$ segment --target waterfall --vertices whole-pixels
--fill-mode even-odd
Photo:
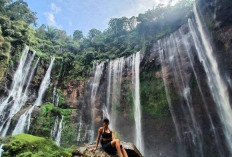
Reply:
[[[103,112],[103,116],[104,118],[108,118],[110,122],[110,117],[109,112],[106,106],[104,105],[102,110]]]
[[[38,96],[35,102],[32,107],[31,107],[22,114],[19,119],[13,131],[13,135],[25,132],[28,132],[30,127],[30,121],[31,115],[35,106],[40,106],[42,104],[42,100],[45,93],[50,83],[50,75],[52,70],[53,64],[55,60],[55,57],[52,57],[51,60],[51,62],[48,69],[47,70],[45,75],[40,86]]]
[[[169,108],[171,115],[175,128],[178,140],[179,145],[178,146],[178,150],[179,154],[180,154],[184,157],[186,156],[184,148],[182,146],[181,132],[180,127],[178,123],[177,116],[174,111],[174,110],[171,97],[171,88],[169,86],[169,82],[167,74],[168,72],[167,64],[165,60],[164,49],[162,49],[162,44],[160,39],[158,42],[158,49],[161,65],[162,72],[162,76],[164,84],[166,96],[168,102]]]
[[[208,37],[203,27],[203,25],[198,13],[197,8],[195,3],[194,5],[194,13],[197,25],[202,41],[203,47],[201,45],[195,31],[193,26],[190,20],[189,21],[189,26],[191,30],[191,31],[197,51],[197,55],[198,55],[200,61],[201,61],[207,76],[207,79],[210,90],[213,98],[218,108],[217,110],[221,121],[223,125],[223,129],[227,144],[231,154],[232,156],[232,110],[230,104],[229,96],[228,94],[228,90],[225,83],[221,77],[216,58],[214,56],[212,47]]]
[[[135,144],[142,154],[144,154],[143,141],[142,128],[141,115],[140,98],[140,52],[133,54],[132,61],[132,83],[134,87],[133,96],[134,107],[134,111],[135,129],[136,127],[135,136]]]
[[[197,82],[197,83],[200,93],[206,113],[210,123],[211,128],[213,131],[214,136],[217,147],[219,154],[223,154],[222,153],[220,146],[221,147],[218,141],[219,141],[218,137],[218,133],[216,132],[215,128],[211,115],[210,115],[207,102],[203,93],[203,91],[198,74],[198,73],[194,65],[195,64],[194,60],[194,56],[191,51],[190,49],[191,47],[189,39],[191,34],[191,32],[186,35],[184,35],[182,28],[179,30],[180,36],[181,34],[181,39],[183,42],[184,47],[188,56],[191,66],[192,69]],[[191,23],[192,23],[191,19],[189,19],[189,24],[192,25]]]
[[[61,135],[63,128],[63,115],[60,121],[58,116],[57,115],[53,129],[51,132],[51,136],[55,141],[58,146],[60,146]]]
[[[31,65],[34,59],[35,53],[34,51],[32,55],[31,55],[27,52],[29,52],[29,48],[27,45],[26,47],[22,53],[18,67],[14,75],[10,91],[8,97],[4,99],[0,106],[0,115],[1,113],[0,122],[1,122],[0,127],[1,136],[5,136],[7,132],[11,122],[12,117],[24,106],[27,100],[26,94],[27,96],[28,92],[28,86],[30,85],[31,81],[31,76],[34,72],[34,67],[31,71]],[[26,87],[26,88],[23,87],[27,86]],[[28,79],[29,76],[29,81]]]
[[[110,110],[110,106],[111,94],[111,85],[112,71],[112,62],[111,60],[108,64],[108,79],[107,77],[108,81],[107,88],[107,93],[106,102],[107,112],[111,111]]]
[[[38,58],[36,62],[34,67],[33,68],[29,78],[28,81],[25,91],[21,99],[21,105],[20,105],[21,107],[24,106],[28,99],[28,90],[34,74],[35,73],[35,69],[37,68],[40,58]],[[11,118],[10,118],[7,123],[6,126],[5,126],[3,131],[2,134],[4,137],[7,133],[11,122]],[[11,114],[12,116],[12,117],[20,110],[18,107],[18,111]],[[11,111],[13,111],[12,109]]]
[[[62,124],[63,120],[63,115],[62,118],[59,124],[58,132],[56,137],[55,140],[58,146],[59,144],[60,146],[61,135],[63,128]]]
[[[58,107],[59,103],[59,94],[58,94],[56,86],[54,86],[53,93],[53,102],[54,106]]]
[[[198,122],[195,116],[195,112],[192,104],[191,89],[189,85],[190,81],[191,74],[188,69],[192,67],[185,51],[182,51],[184,46],[183,47],[185,41],[181,38],[181,34],[177,31],[169,36],[162,39],[158,41],[159,51],[162,69],[163,78],[166,92],[167,99],[169,104],[170,110],[172,116],[176,131],[179,143],[181,146],[180,151],[183,157],[185,151],[184,147],[182,143],[182,134],[187,137],[190,143],[195,146],[191,148],[193,152],[194,156],[199,156],[203,157],[203,141],[202,143],[203,137],[202,132]],[[186,128],[180,128],[180,126],[172,107],[172,99],[170,95],[173,95],[173,91],[181,98],[178,102],[180,105],[182,113],[184,117]],[[174,81],[172,85],[167,78],[172,77]]]
[[[36,69],[40,60],[40,57],[39,57],[36,62],[33,68],[30,76],[28,80],[28,84],[27,85],[23,96],[22,99],[23,107],[26,102],[28,98],[28,90],[33,77]]]
[[[45,93],[50,83],[50,77],[52,69],[55,59],[55,57],[52,57],[51,60],[51,62],[47,71],[44,77],[39,89],[38,96],[34,104],[36,106],[40,106],[42,104],[42,100]]]
[[[29,131],[30,123],[30,118],[35,106],[30,107],[28,110],[26,110],[24,114],[21,115],[12,133],[12,135],[14,135],[22,133],[27,132]]]
[[[4,152],[3,148],[4,144],[1,144],[0,147],[0,157],[3,157],[3,152]]]
[[[116,59],[112,61],[111,61],[113,73],[112,77],[112,81],[111,102],[111,112],[109,112],[111,121],[111,125],[112,129],[114,129],[118,130],[114,127],[116,126],[117,112],[116,114],[117,109],[120,105],[121,95],[121,89],[122,75],[125,63],[125,59],[123,57],[121,58]]]
[[[55,120],[54,126],[52,130],[51,131],[51,136],[54,140],[55,138],[58,130],[59,124],[59,117],[57,116]]]
[[[82,129],[83,125],[82,118],[82,116],[80,116],[79,125],[78,131],[77,142],[78,144],[82,142],[84,139],[84,138],[83,136],[81,140]]]
[[[106,63],[102,62],[101,63],[96,65],[95,70],[94,79],[92,84],[91,97],[91,108],[92,124],[91,129],[92,131],[90,139],[91,142],[93,142],[95,137],[95,132],[94,134],[95,128],[95,102],[97,93],[101,78],[103,72],[104,64]]]

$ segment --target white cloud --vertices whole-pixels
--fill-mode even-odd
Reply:
[[[51,11],[55,13],[57,13],[61,11],[61,8],[56,5],[55,3],[51,3],[51,7],[50,5],[51,9]]]
[[[180,0],[136,0],[134,1],[133,2],[133,7],[130,8],[124,11],[123,11],[118,15],[119,17],[124,16],[129,17],[133,16],[137,16],[139,13],[143,13],[149,9],[151,9],[159,4],[167,5],[168,4],[172,1],[175,1],[175,3]]]
[[[50,12],[47,12],[43,15],[45,15],[47,20],[47,24],[51,26],[56,26],[57,24],[55,20],[55,18],[54,14]]]
[[[55,14],[59,13],[61,10],[62,9],[58,7],[55,3],[51,3],[50,8],[51,10],[49,11],[44,13],[44,14],[46,17],[47,23],[49,26],[53,26],[58,28],[62,28],[62,26],[58,24],[57,23],[56,21]]]

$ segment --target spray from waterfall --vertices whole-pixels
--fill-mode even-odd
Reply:
[[[202,40],[203,48],[194,30],[193,26],[189,20],[189,25],[194,41],[195,45],[197,49],[197,54],[199,58],[199,59],[202,63],[207,76],[208,85],[209,85],[212,96],[218,108],[218,113],[220,118],[223,125],[223,129],[227,144],[227,145],[232,155],[232,110],[230,104],[229,96],[228,94],[228,90],[224,81],[221,77],[216,58],[214,56],[212,47],[208,37],[205,31],[197,9],[196,4],[194,4],[194,13],[197,25]]]
[[[28,132],[30,127],[30,121],[31,115],[35,107],[36,106],[40,106],[42,104],[42,100],[45,93],[50,83],[50,76],[55,59],[55,57],[52,57],[51,60],[51,62],[49,66],[48,70],[47,70],[45,75],[40,86],[38,96],[34,104],[27,110],[21,115],[14,129],[12,135],[17,134],[25,132]]]

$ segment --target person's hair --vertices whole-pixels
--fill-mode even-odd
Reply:
[[[103,122],[107,123],[108,125],[109,123],[109,119],[108,118],[104,118]]]

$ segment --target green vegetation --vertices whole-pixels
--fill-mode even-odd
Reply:
[[[67,157],[71,157],[71,151],[57,146],[52,140],[40,137],[38,137],[26,134],[21,134],[13,136],[4,138],[0,140],[1,142],[5,144],[3,148],[4,150],[3,156],[6,157],[53,157],[62,157],[60,156]]]
[[[1,81],[3,78],[7,69],[9,63],[10,53],[9,54],[10,50],[10,44],[7,42],[5,42],[3,37],[1,36],[0,37],[0,84],[1,82]],[[0,34],[1,35],[1,32]]]
[[[92,67],[93,61],[96,60],[102,61],[103,60],[116,58],[122,56],[127,56],[140,50],[146,51],[151,46],[153,42],[179,28],[182,24],[186,22],[187,18],[191,16],[192,0],[182,0],[174,6],[169,5],[165,6],[160,5],[153,9],[141,14],[137,17],[128,18],[124,17],[120,18],[114,18],[110,20],[108,29],[102,32],[94,28],[90,30],[87,36],[83,36],[82,31],[78,30],[74,31],[73,36],[68,36],[65,31],[53,27],[42,25],[35,29],[31,26],[32,24],[36,26],[36,13],[29,9],[27,3],[22,0],[18,0],[14,1],[10,0],[0,0],[0,20],[1,32],[4,40],[11,49],[11,56],[12,56],[21,52],[23,45],[27,44],[32,49],[36,50],[38,56],[48,59],[51,56],[55,56],[59,58],[63,58],[62,65],[64,70],[61,72],[61,76],[68,76],[68,80],[70,79],[85,80]],[[3,49],[4,45],[2,43],[0,38],[0,49]],[[4,75],[0,74],[0,79]]]
[[[165,117],[169,114],[169,110],[168,103],[166,97],[164,85],[162,78],[157,78],[157,76],[155,76],[156,72],[160,72],[160,70],[156,68],[150,68],[153,70],[148,70],[141,73],[141,81],[140,85],[141,95],[141,100],[142,108],[146,113],[155,118],[161,117]]]
[[[50,103],[46,103],[48,104],[43,104],[41,107],[41,111],[40,115],[33,119],[30,128],[31,126],[31,128],[29,133],[37,136],[41,136],[49,138],[51,138],[50,134],[52,129],[53,129],[56,117],[58,116],[59,117],[63,116],[63,128],[61,141],[61,145],[65,147],[70,147],[71,145],[76,143],[77,131],[76,132],[77,127],[75,123],[74,125],[71,121],[71,114],[77,110],[73,109],[64,109],[57,107]]]

